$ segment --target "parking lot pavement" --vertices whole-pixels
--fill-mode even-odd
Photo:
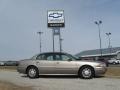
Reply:
[[[120,64],[114,64],[116,65],[112,64],[109,64],[109,67],[120,67]]]
[[[37,90],[120,90],[120,79],[110,78],[101,77],[97,78],[89,79],[88,80],[80,79],[76,76],[41,76],[37,79],[30,79],[24,75],[18,73],[14,71],[0,71],[0,80],[2,80],[14,83],[14,84],[24,86],[30,86]]]

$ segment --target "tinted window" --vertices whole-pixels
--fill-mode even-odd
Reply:
[[[46,58],[46,60],[53,61],[51,60],[55,60],[54,59],[53,55],[47,55]]]
[[[69,54],[62,54],[62,60],[76,60],[76,58]]]
[[[60,53],[56,54],[55,54],[54,58],[55,56],[54,60],[58,60],[61,61],[59,60],[63,61],[74,60],[73,58],[68,55],[64,54],[58,54]]]
[[[49,53],[51,54],[48,53],[46,54],[42,54],[38,55],[36,59],[39,60],[51,60],[49,61],[54,60],[54,54]]]
[[[46,55],[42,54],[41,54],[39,55],[38,55],[36,59],[39,60],[46,60]]]
[[[55,60],[61,60],[61,58],[62,58],[60,54],[56,54],[55,56]]]
[[[65,61],[71,59],[71,58],[66,55],[61,55],[63,61]]]
[[[49,61],[53,60],[56,60],[61,61],[59,60],[63,61],[72,60],[76,60],[72,55],[60,53],[44,53],[46,54],[42,54],[38,55],[36,59],[39,60],[51,60]]]

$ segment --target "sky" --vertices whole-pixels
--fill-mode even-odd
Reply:
[[[64,10],[65,20],[65,28],[61,28],[61,35],[63,39],[62,46],[63,51],[71,54],[75,54],[85,50],[98,49],[99,49],[99,37],[98,28],[96,24],[93,22],[97,21],[102,20],[102,24],[100,25],[102,42],[102,48],[107,48],[108,46],[108,38],[106,34],[104,33],[110,32],[112,33],[110,37],[111,37],[111,46],[114,47],[120,47],[120,0],[0,0],[0,60],[18,60],[32,57],[34,55],[39,53],[39,36],[37,32],[41,31],[43,32],[42,37],[42,52],[47,52],[52,51],[52,29],[48,28],[47,25],[47,10]],[[55,40],[55,51],[59,51],[58,37],[56,35]]]

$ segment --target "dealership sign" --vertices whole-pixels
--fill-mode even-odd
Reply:
[[[64,11],[62,10],[49,10],[48,13],[48,27],[64,27],[65,25],[64,15]]]

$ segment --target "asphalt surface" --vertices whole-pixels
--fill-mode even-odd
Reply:
[[[18,73],[14,71],[0,71],[0,80],[2,80],[14,83],[14,84],[22,86],[28,86],[32,87],[36,90],[120,90],[120,79],[113,78],[109,78],[101,77],[90,79],[88,80],[80,79],[76,76],[41,76],[37,79],[30,79],[24,75]]]
[[[115,64],[117,65],[111,64],[109,64],[109,67],[120,67],[120,64]]]

